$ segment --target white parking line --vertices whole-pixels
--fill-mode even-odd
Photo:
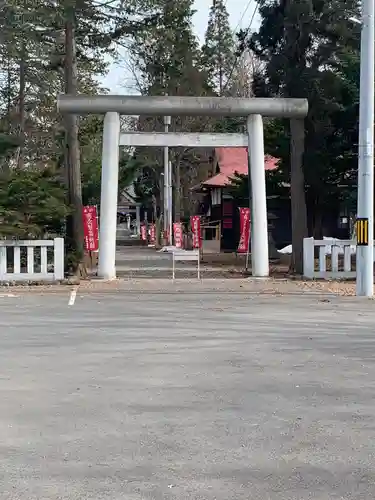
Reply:
[[[71,306],[73,306],[75,302],[77,293],[78,287],[74,289],[71,292],[68,305]]]

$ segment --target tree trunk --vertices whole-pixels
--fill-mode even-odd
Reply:
[[[12,103],[12,73],[11,62],[10,58],[8,58],[7,63],[7,132],[10,136],[12,132],[12,121],[11,117]]]
[[[153,195],[152,198],[152,207],[153,217],[153,221],[156,221],[157,219],[157,209],[158,203],[156,195]]]
[[[303,274],[303,239],[308,235],[307,226],[307,215],[305,193],[305,187],[303,167],[304,141],[304,120],[298,119],[290,119],[291,145],[291,195],[292,229],[292,250],[293,248],[291,268],[297,274]]]
[[[22,42],[19,65],[19,95],[18,99],[19,109],[19,131],[20,145],[18,150],[17,167],[22,170],[24,166],[25,136],[26,115],[25,104],[26,75],[26,50],[25,41],[23,40]]]
[[[7,74],[6,93],[7,106],[6,115],[6,122],[5,120],[6,128],[6,132],[10,137],[13,131],[12,126],[12,119],[11,115],[12,107],[12,72],[11,61],[9,57],[7,60],[7,66],[6,70]],[[10,159],[7,157],[10,155],[5,155],[0,164],[1,170],[3,173],[8,174],[10,171]]]
[[[323,214],[320,208],[318,207],[314,209],[313,224],[313,235],[314,239],[322,239],[323,237]]]
[[[78,136],[78,116],[71,114],[67,114],[65,118],[66,138],[66,153],[65,160],[69,203],[73,210],[72,215],[68,217],[67,226],[67,230],[68,244],[75,257],[73,265],[75,271],[84,275],[86,274],[83,264],[83,231],[82,208],[82,193],[80,163],[80,150]],[[74,9],[71,4],[66,10],[65,31],[65,94],[77,94],[77,65],[75,43],[75,22]]]

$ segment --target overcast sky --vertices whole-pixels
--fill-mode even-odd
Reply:
[[[230,15],[230,21],[233,29],[247,28],[253,15],[256,4],[256,0],[233,0],[227,0],[227,8]],[[132,84],[132,80],[130,72],[125,69],[123,65],[120,67],[112,65],[109,74],[102,82],[104,86],[110,89],[112,93],[119,94],[124,94],[135,91],[131,88]],[[194,25],[197,36],[203,40],[207,25],[209,10],[213,0],[195,0],[195,7],[196,13],[194,17]],[[256,16],[251,27],[257,28]]]

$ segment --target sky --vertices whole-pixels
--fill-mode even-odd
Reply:
[[[116,65],[112,63],[109,73],[101,82],[105,87],[110,89],[111,93],[116,94],[127,94],[135,92],[133,80],[130,73],[126,68],[126,64]],[[230,16],[230,20],[232,28],[237,31],[241,28],[246,29],[249,25],[256,7],[256,0],[227,0],[226,6]],[[196,13],[194,17],[194,26],[196,34],[201,41],[203,41],[207,25],[209,12],[213,0],[195,0],[195,7]],[[256,28],[258,23],[256,15],[252,24],[252,28]],[[125,53],[123,58],[126,59]]]
[[[247,28],[248,27],[256,5],[256,0],[227,0],[226,7],[230,16],[230,21],[233,29]],[[196,12],[194,20],[195,29],[196,33],[201,40],[203,40],[207,24],[209,14],[209,10],[212,4],[212,0],[195,0],[195,8]]]

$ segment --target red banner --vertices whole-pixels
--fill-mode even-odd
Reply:
[[[97,251],[99,247],[99,235],[98,228],[97,211],[96,206],[83,206],[83,220],[84,238],[85,248],[87,252]]]
[[[182,248],[183,246],[183,236],[182,223],[174,223],[173,226],[174,240],[174,244],[176,248]]]
[[[201,237],[201,225],[200,216],[192,216],[190,219],[191,228],[193,237],[193,247],[194,249],[201,248],[201,242],[202,244]]]
[[[156,229],[155,224],[152,224],[150,227],[150,241],[151,243],[155,243],[156,237]]]
[[[141,240],[143,241],[147,241],[147,230],[146,225],[142,225],[141,228]]]
[[[250,223],[251,225],[250,216],[250,208],[240,208],[240,239],[238,247],[238,253],[249,253],[250,231]]]

